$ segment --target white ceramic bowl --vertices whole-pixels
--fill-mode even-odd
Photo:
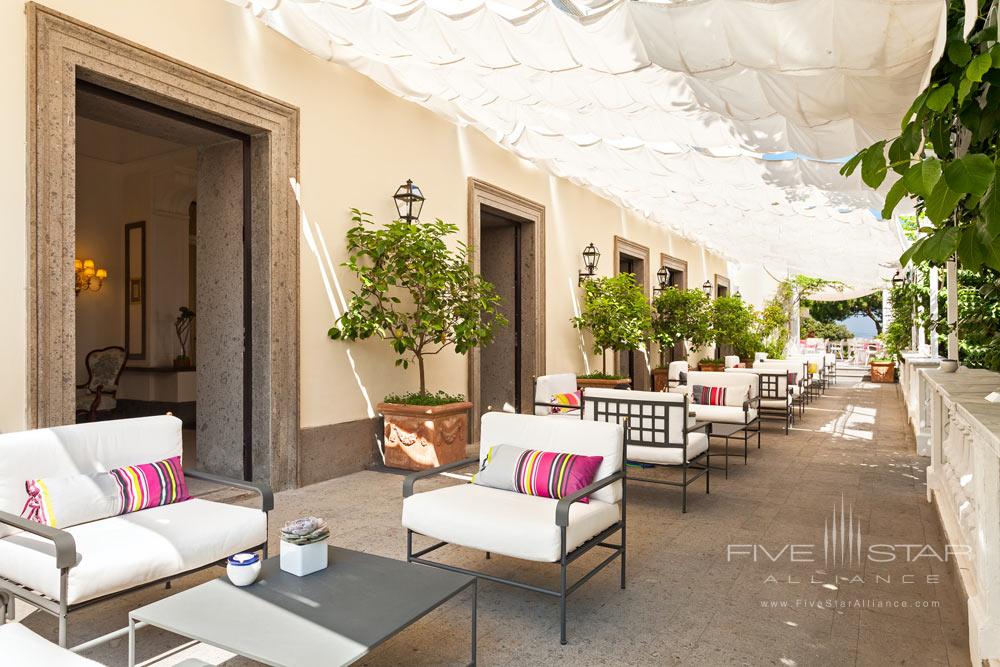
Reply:
[[[957,371],[959,364],[957,360],[949,359],[943,359],[940,361],[939,368],[940,370],[947,373],[953,373]]]
[[[261,570],[261,564],[259,554],[255,553],[240,553],[230,557],[227,561],[227,576],[232,583],[237,586],[248,586],[256,581]]]

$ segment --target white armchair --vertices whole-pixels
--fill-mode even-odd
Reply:
[[[725,369],[727,373],[746,373],[756,375],[758,381],[759,411],[759,419],[764,420],[776,420],[784,422],[784,431],[786,436],[793,421],[793,397],[792,386],[789,382],[789,373],[779,368],[773,368],[769,369],[762,365],[752,368],[729,368]]]
[[[725,355],[724,360],[725,368],[734,368],[738,366],[741,362],[739,355]]]
[[[672,361],[668,366],[668,374],[667,391],[673,391],[679,386],[684,384],[682,374],[686,375],[691,370],[686,360]]]
[[[722,387],[726,389],[724,405],[709,405],[697,402],[692,398],[690,408],[695,414],[698,421],[740,426],[738,431],[730,429],[731,433],[724,437],[743,441],[745,461],[748,441],[756,436],[758,449],[761,445],[761,434],[759,416],[759,407],[758,382],[756,377],[747,373],[731,372],[727,373],[693,371],[687,374],[687,393],[691,392],[694,386]]]
[[[578,419],[558,419],[493,412],[482,416],[480,456],[411,475],[404,480],[402,523],[407,532],[407,560],[549,595],[560,598],[560,642],[566,644],[566,600],[571,593],[618,557],[621,565],[620,586],[625,587],[626,504],[622,426],[615,424],[589,422]],[[447,486],[415,494],[415,482],[438,474],[484,462],[491,446],[504,444],[523,448],[604,457],[591,485],[560,500],[528,495],[468,483]],[[553,589],[453,566],[424,557],[448,543],[483,551],[525,560],[560,564],[560,587]],[[613,553],[571,585],[567,583],[568,565],[595,547],[610,549]],[[414,552],[413,534],[428,536],[436,543]],[[620,533],[620,545],[607,542],[616,533]],[[589,495],[589,503],[578,502]]]
[[[686,394],[594,388],[586,388],[584,392],[584,420],[623,424],[627,461],[657,466],[672,466],[681,468],[681,481],[643,477],[629,474],[628,480],[682,487],[682,513],[687,510],[687,487],[702,476],[706,478],[705,487],[706,494],[710,492],[709,439],[711,425],[707,423],[696,424],[694,418],[689,416],[689,399]]]
[[[577,376],[573,373],[563,373],[535,377],[534,385],[534,414],[541,416],[571,416],[579,419],[580,413],[578,409],[569,409],[564,406],[555,406],[552,401],[552,395],[577,391]],[[551,412],[553,407],[561,407],[565,410],[557,413]]]

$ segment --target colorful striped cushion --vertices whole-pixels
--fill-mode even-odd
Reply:
[[[557,414],[570,413],[578,410],[582,402],[582,391],[578,390],[573,392],[552,394],[550,402],[554,405],[551,409],[551,414]]]
[[[109,517],[190,499],[179,456],[157,462],[119,468],[103,473],[83,474],[66,477],[26,480],[25,486],[28,497],[21,514],[24,518],[56,528],[64,528]]]
[[[692,403],[706,405],[716,405],[721,406],[726,404],[726,388],[722,387],[695,385],[692,386],[691,397]]]
[[[557,499],[570,495],[592,483],[604,456],[590,456],[534,450],[527,450],[509,445],[491,446],[472,483],[528,495]],[[580,502],[588,502],[589,498],[585,497]]]

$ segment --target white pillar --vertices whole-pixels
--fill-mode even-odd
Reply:
[[[788,348],[790,350],[798,351],[801,338],[800,321],[800,304],[799,289],[793,286],[792,301],[792,309],[790,327],[790,338]]]
[[[929,276],[929,308],[930,318],[932,325],[930,333],[930,351],[931,357],[936,358],[939,356],[938,334],[936,324],[939,318],[938,295],[938,289],[939,281],[938,268],[935,266],[930,269]]]
[[[885,332],[893,321],[891,301],[890,296],[891,290],[887,288],[882,290],[882,331]]]
[[[916,323],[917,329],[917,350],[922,351],[927,344],[927,338],[925,329],[923,322],[925,311],[923,304],[920,304],[917,308],[917,319]]]
[[[948,358],[957,360],[959,356],[958,333],[958,293],[957,263],[953,258],[946,263],[947,299],[947,322],[949,326],[948,343]]]

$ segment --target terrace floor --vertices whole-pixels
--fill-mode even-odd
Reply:
[[[866,562],[827,568],[822,554],[825,527],[842,505],[860,526],[863,544],[928,545],[941,555],[944,539],[935,510],[925,499],[923,460],[916,455],[897,385],[878,385],[843,376],[785,437],[773,423],[765,426],[762,450],[752,449],[748,466],[732,458],[729,480],[714,472],[710,496],[699,481],[690,487],[689,512],[681,515],[678,490],[634,483],[628,489],[628,589],[620,591],[614,566],[599,574],[569,599],[569,646],[558,645],[558,601],[489,582],[479,586],[479,658],[483,664],[598,664],[969,665],[964,599],[949,565],[930,556],[887,563]],[[306,513],[327,517],[333,527],[333,544],[401,559],[405,533],[400,526],[402,478],[392,474],[364,472],[278,495],[270,526],[273,547],[283,521]],[[467,659],[468,601],[459,597],[377,649],[365,664],[460,664]],[[159,658],[156,665],[252,664],[202,644],[189,646],[177,637],[148,627],[139,631],[139,659]],[[81,612],[70,620],[70,641],[75,643],[125,625],[127,611],[166,594],[162,589],[143,591]],[[482,554],[450,546],[437,553],[452,562],[553,585],[558,575],[555,567],[498,557],[486,562]],[[87,656],[110,665],[126,665],[127,641],[88,652]],[[56,636],[52,617],[34,612],[22,621],[48,638]],[[811,544],[815,562],[791,562],[782,546]],[[175,591],[220,574],[213,570],[174,583]],[[748,548],[726,545],[760,545],[755,563]],[[29,609],[21,604],[19,618]]]

